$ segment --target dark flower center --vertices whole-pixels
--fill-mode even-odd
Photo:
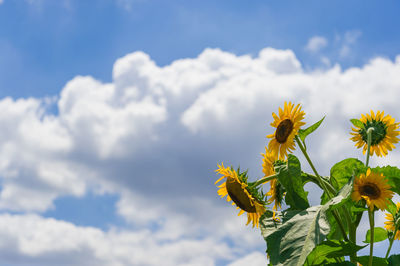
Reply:
[[[244,192],[245,188],[242,188],[241,184],[235,179],[231,177],[228,177],[226,182],[226,186],[228,194],[235,204],[240,208],[245,211],[249,213],[255,213],[256,209],[254,205],[252,205],[251,200],[247,194]]]
[[[368,121],[364,124],[364,128],[363,128],[359,130],[359,134],[361,135],[362,139],[366,144],[367,142],[367,130],[371,127],[375,128],[372,132],[371,137],[371,145],[376,145],[380,143],[385,137],[387,132],[387,125],[381,121],[371,120],[366,120]]]
[[[381,193],[380,189],[379,188],[376,184],[372,183],[366,183],[360,187],[360,194],[364,196],[368,196],[371,199],[376,199],[380,197]]]
[[[289,119],[284,119],[286,120],[281,121],[278,126],[276,130],[275,137],[278,143],[282,144],[286,142],[287,139],[291,133],[294,127],[294,126],[293,122]]]

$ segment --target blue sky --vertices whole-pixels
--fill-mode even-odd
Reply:
[[[261,175],[261,154],[266,144],[271,116],[285,100],[301,103],[307,114],[306,122],[311,123],[327,114],[324,124],[309,145],[320,171],[327,175],[333,163],[347,157],[364,158],[348,139],[349,120],[372,109],[385,111],[400,119],[396,101],[400,96],[400,37],[397,32],[400,25],[398,1],[286,1],[194,1],[112,0],[87,1],[69,0],[0,0],[0,152],[0,230],[13,245],[0,244],[0,263],[8,265],[53,265],[61,260],[67,265],[160,265],[160,259],[166,265],[263,265],[265,245],[257,230],[243,226],[245,217],[237,218],[236,211],[217,197],[214,184],[216,164],[222,162],[249,169],[253,179]],[[399,162],[400,154],[396,149],[388,158],[371,160],[377,165]],[[58,235],[69,237],[54,245]]]
[[[300,59],[312,67],[315,62],[303,49],[309,38],[315,35],[322,35],[331,41],[350,30],[360,30],[362,34],[349,60],[338,60],[333,44],[328,47],[326,53],[334,62],[339,61],[346,67],[364,64],[369,58],[380,55],[392,58],[397,54],[397,47],[400,40],[396,30],[400,25],[396,14],[400,4],[395,1],[387,1],[383,4],[377,1],[309,1],[305,2],[288,1],[283,4],[276,1],[254,1],[250,4],[242,1],[161,1],[132,0],[118,1],[113,0],[89,1],[50,1],[46,0],[22,1],[4,1],[0,13],[0,43],[2,54],[1,70],[6,68],[8,75],[1,77],[2,96],[12,95],[16,97],[53,95],[58,93],[66,81],[77,75],[91,75],[103,81],[111,81],[110,68],[116,59],[128,53],[138,50],[146,52],[160,65],[166,65],[179,58],[194,57],[207,47],[215,47],[238,54],[256,54],[261,49],[268,46],[280,49],[292,49]]]

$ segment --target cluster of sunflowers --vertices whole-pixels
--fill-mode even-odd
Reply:
[[[400,240],[400,203],[395,204],[392,200],[394,193],[400,195],[400,169],[392,166],[370,168],[369,163],[370,156],[385,156],[394,148],[394,144],[398,142],[399,126],[391,116],[379,111],[364,115],[359,119],[350,119],[353,125],[351,134],[357,148],[362,148],[366,158],[365,164],[358,159],[348,158],[337,163],[330,169],[330,176],[326,177],[319,175],[307,152],[305,138],[319,127],[324,118],[303,130],[305,114],[300,105],[285,102],[283,109],[279,108],[279,114],[272,113],[273,119],[271,126],[275,128],[275,132],[267,136],[270,140],[263,155],[263,178],[250,183],[247,173],[231,167],[225,167],[222,162],[215,171],[222,176],[215,183],[219,187],[218,194],[222,198],[227,196],[227,200],[239,209],[239,215],[247,213],[247,225],[251,223],[253,227],[259,227],[267,245],[267,253],[271,265],[400,265],[400,254],[389,256],[394,240]],[[309,182],[316,184],[323,192],[319,206],[310,206],[304,186]],[[365,237],[364,246],[357,245],[357,229],[364,213],[368,213],[370,228]],[[384,258],[373,256],[374,242],[386,240],[390,241]],[[302,171],[298,158],[292,154],[297,144],[312,170],[312,174]],[[387,212],[386,217],[385,228],[375,227],[374,214],[378,209]],[[369,256],[358,256],[357,252],[369,245]],[[265,194],[262,187],[269,183],[269,191]],[[287,209],[281,211],[283,202]]]

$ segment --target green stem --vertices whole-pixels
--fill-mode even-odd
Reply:
[[[255,182],[252,186],[254,186],[255,187],[265,183],[271,180],[276,178],[279,175],[277,174],[272,174],[274,175],[267,176],[262,178]]]
[[[308,162],[314,173],[317,178],[318,182],[320,183],[320,187],[322,187],[330,200],[332,197],[329,190],[326,185],[324,181],[318,173],[311,160],[306,151],[306,150],[298,136],[296,134],[295,139],[300,148],[300,149]],[[338,224],[340,229],[343,236],[346,241],[349,241],[344,227],[339,216],[339,215],[336,210],[333,210],[332,212],[335,219]]]
[[[356,244],[356,227],[352,222],[350,215],[347,209],[345,208],[344,207],[344,211],[346,219],[348,224],[349,230],[349,238],[352,243]],[[350,254],[350,261],[355,264],[356,264],[357,253],[358,252],[354,251]]]
[[[366,166],[367,168],[369,164],[370,150],[372,135],[372,131],[374,131],[374,129],[375,128],[372,127],[368,128],[367,133],[367,151],[366,162]]]
[[[397,226],[392,237],[390,240],[390,243],[386,254],[385,259],[387,259],[392,247],[392,245],[394,241],[396,234],[398,230]]]
[[[372,266],[373,260],[373,253],[374,235],[374,210],[372,210],[368,209],[369,220],[370,226],[370,250],[369,261],[368,265],[371,266]]]
[[[297,135],[296,134],[295,139],[300,148],[302,152],[309,164],[318,180],[318,181],[323,189],[327,194],[329,199],[331,199],[332,198],[330,194],[328,189],[327,189],[325,184],[320,176],[317,171],[313,164],[304,147],[301,142],[301,141]]]

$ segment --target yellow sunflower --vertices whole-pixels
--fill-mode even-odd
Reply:
[[[384,210],[390,202],[388,200],[392,198],[393,192],[389,189],[391,188],[388,184],[383,174],[379,173],[372,172],[369,167],[366,174],[362,174],[354,179],[354,190],[351,196],[354,201],[359,201],[362,199],[366,200],[367,205],[369,206],[370,210],[373,210],[375,205],[378,209]]]
[[[225,182],[219,185],[218,195],[222,197],[227,196],[227,202],[233,201],[232,205],[236,205],[238,210],[240,209],[238,216],[239,216],[245,212],[247,212],[248,219],[246,225],[247,225],[252,221],[252,225],[258,227],[259,225],[259,220],[261,216],[266,210],[264,206],[263,202],[254,195],[248,191],[248,185],[245,179],[242,174],[238,174],[238,172],[228,167],[224,167],[223,163],[220,164],[216,172],[223,176],[217,180],[215,184],[219,183],[222,179],[226,178]]]
[[[384,112],[379,111],[375,114],[371,109],[371,114],[362,115],[360,120],[363,124],[364,128],[358,128],[360,127],[352,128],[351,134],[354,136],[350,139],[357,143],[354,145],[358,148],[363,147],[363,154],[365,154],[367,150],[367,131],[370,127],[374,128],[371,135],[371,140],[370,155],[372,156],[374,153],[378,156],[385,156],[388,154],[388,150],[391,151],[394,147],[394,143],[397,143],[399,140],[397,136],[400,134],[400,131],[396,130],[399,128],[399,123],[395,123],[395,119],[388,115],[384,116]]]
[[[283,199],[284,193],[283,189],[281,185],[277,180],[278,179],[273,179],[269,181],[270,187],[269,193],[268,191],[266,195],[270,197],[266,203],[270,204],[274,203],[273,210],[273,218],[275,219],[276,212],[278,209],[278,207],[281,208],[281,204]],[[275,174],[274,165],[275,161],[277,160],[276,155],[269,151],[266,146],[265,150],[265,154],[262,154],[263,158],[263,172],[265,176],[269,176]]]
[[[392,214],[389,213],[388,215],[387,213],[385,218],[388,220],[385,223],[385,227],[388,231],[389,230],[393,232],[397,230],[394,229],[396,229],[395,224],[395,220]],[[400,231],[399,227],[396,233],[395,238],[395,239],[400,240]],[[396,216],[399,215],[400,206],[400,202],[396,204],[397,208],[397,212]]]
[[[274,113],[272,113],[274,120],[270,125],[276,128],[275,132],[272,134],[266,136],[271,139],[267,148],[275,154],[279,155],[279,159],[284,159],[288,152],[293,151],[295,147],[294,138],[301,126],[306,123],[300,121],[304,119],[305,113],[301,109],[299,104],[295,107],[291,102],[287,103],[285,102],[283,111],[280,107],[279,110],[279,116]]]

